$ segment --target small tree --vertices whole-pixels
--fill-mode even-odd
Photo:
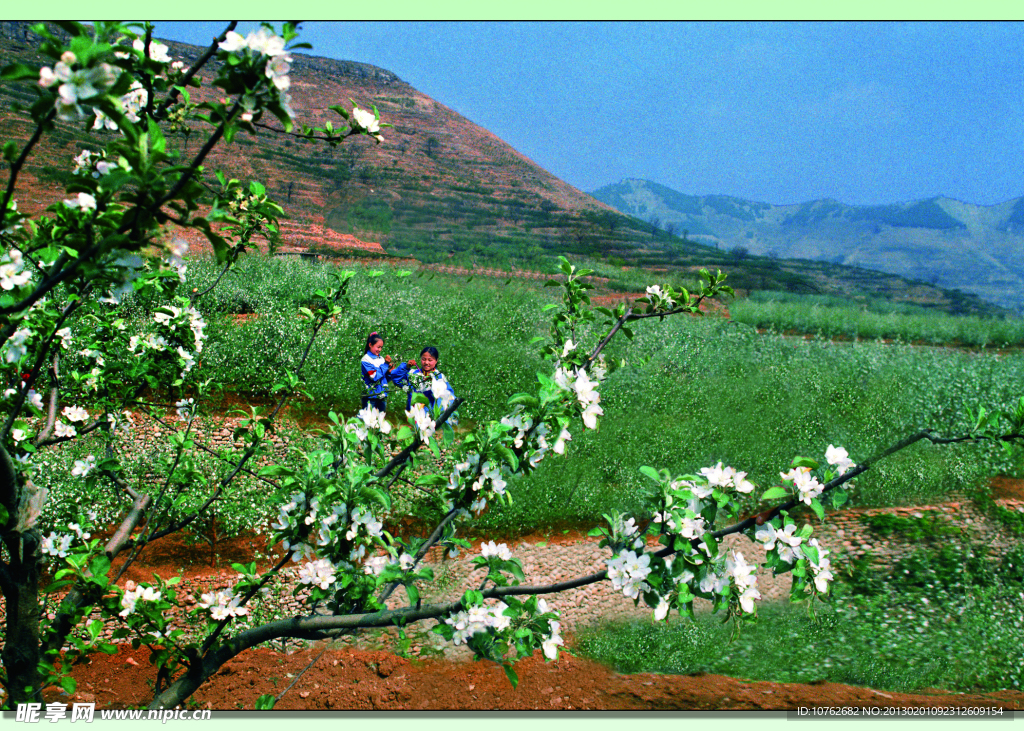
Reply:
[[[826,550],[788,512],[800,502],[822,517],[824,500],[841,503],[844,487],[876,461],[921,439],[962,442],[1021,438],[1024,398],[1011,414],[979,414],[975,432],[949,441],[923,432],[856,466],[843,449],[828,446],[824,466],[805,456],[794,460],[782,487],[770,487],[759,498],[770,505],[741,520],[742,496],[755,492],[746,475],[722,464],[675,476],[666,470],[637,466],[657,484],[654,521],[642,526],[622,514],[593,531],[611,551],[606,570],[559,584],[524,586],[522,567],[504,545],[487,544],[473,563],[487,568],[487,580],[455,602],[423,604],[418,586],[433,577],[421,563],[431,547],[468,547],[455,528],[496,501],[509,501],[508,481],[563,453],[581,421],[584,428],[598,428],[601,383],[611,370],[602,359],[615,336],[632,337],[631,326],[644,319],[697,313],[703,299],[731,292],[722,275],[704,272],[698,293],[652,285],[645,299],[614,309],[590,308],[588,274],[562,259],[562,304],[553,306],[550,334],[539,346],[551,365],[538,374],[534,392],[511,395],[507,414],[457,441],[447,422],[461,400],[442,403],[432,413],[418,396],[407,413],[408,424],[396,430],[372,408],[345,421],[329,413],[332,426],[318,448],[302,451],[297,462],[275,461],[267,451],[268,435],[287,400],[300,391],[305,360],[325,323],[344,312],[353,272],[338,273],[335,284],[299,310],[309,325],[306,353],[279,381],[277,403],[240,423],[241,448],[221,458],[222,470],[207,484],[194,468],[197,446],[191,437],[197,401],[207,386],[196,377],[206,324],[194,306],[207,292],[180,293],[183,247],[166,241],[166,224],[200,230],[207,237],[226,272],[256,232],[273,226],[281,210],[258,183],[204,176],[203,166],[214,148],[242,132],[272,127],[262,120],[267,112],[281,125],[275,131],[334,144],[354,134],[380,138],[376,113],[332,107],[347,122],[342,132],[330,126],[293,132],[288,51],[296,34],[287,24],[280,36],[268,26],[243,38],[230,26],[190,69],[177,66],[151,36],[151,27],[101,23],[93,32],[75,23],[61,24],[71,37],[66,46],[42,26],[43,50],[56,64],[41,70],[13,64],[2,71],[4,81],[39,80],[39,101],[29,109],[36,131],[21,147],[11,141],[3,154],[12,163],[0,215],[4,252],[0,261],[0,359],[9,389],[3,394],[4,426],[0,429],[0,585],[7,605],[2,678],[8,704],[39,701],[50,684],[74,691],[67,668],[85,653],[117,651],[101,638],[102,622],[93,613],[119,623],[113,638],[150,646],[158,672],[151,708],[173,707],[183,702],[233,656],[274,638],[329,639],[361,628],[403,627],[432,619],[438,634],[502,665],[513,683],[515,660],[541,650],[550,660],[562,643],[556,616],[539,596],[605,580],[664,619],[672,609],[691,615],[694,598],[707,598],[737,621],[756,617],[756,568],[718,546],[724,535],[742,532],[767,547],[767,568],[792,572],[794,598],[826,596],[832,576]],[[202,595],[190,613],[204,624],[200,637],[190,639],[169,624],[168,609],[182,602],[173,579],[123,590],[116,584],[144,547],[207,517],[213,503],[261,456],[271,462],[258,472],[275,487],[278,516],[271,528],[285,555],[273,567],[259,572],[255,563],[233,565],[242,577],[229,589]],[[37,523],[48,495],[33,458],[41,451],[95,433],[110,441],[122,426],[122,411],[148,391],[177,408],[183,427],[169,437],[171,452],[160,476],[146,491],[122,479],[123,465],[112,450],[77,461],[70,477],[116,486],[124,506],[124,518],[106,544],[86,535],[92,529],[87,513],[65,533],[43,536]],[[68,197],[36,217],[19,213],[13,198],[21,171],[43,135],[59,121],[117,130],[106,144],[77,157]],[[446,503],[444,517],[425,535],[390,536],[382,527],[392,505],[392,490],[404,474]],[[236,621],[291,561],[299,564],[299,581],[310,589],[303,613],[247,628]],[[206,139],[190,160],[175,159],[160,128],[174,119],[199,123]],[[192,104],[197,71],[216,58],[215,87],[228,98]],[[44,596],[66,592],[54,615],[39,611]],[[444,445],[453,453],[450,470],[437,471],[434,460]],[[175,509],[204,488],[199,508]],[[386,603],[401,588],[408,601],[389,610]],[[658,534],[662,549],[647,553],[646,536]],[[47,561],[56,582],[42,585]]]

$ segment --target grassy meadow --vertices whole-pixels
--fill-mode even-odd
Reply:
[[[774,484],[796,454],[821,458],[828,444],[844,445],[859,462],[923,427],[948,434],[969,431],[968,409],[1007,407],[1024,384],[1024,352],[931,347],[919,344],[1012,345],[1023,341],[1020,321],[957,318],[879,304],[872,309],[834,301],[761,296],[728,303],[733,319],[684,317],[638,322],[632,343],[621,337],[606,350],[609,360],[623,364],[602,386],[603,419],[595,432],[576,427],[565,458],[551,455],[535,473],[511,481],[512,505],[494,507],[479,520],[478,529],[491,537],[598,524],[603,514],[619,509],[643,518],[651,513],[649,482],[637,469],[645,464],[683,474],[720,461],[745,471],[760,487]],[[803,606],[765,605],[759,625],[745,626],[736,642],[714,616],[656,627],[648,620],[589,629],[578,637],[580,651],[627,672],[706,672],[793,682],[832,680],[902,690],[933,686],[957,689],[1019,687],[1023,640],[1020,555],[999,569],[997,580],[948,579],[966,560],[924,556],[918,564],[869,587],[839,584],[837,601],[811,616]],[[560,290],[511,281],[451,277],[369,267],[360,269],[350,288],[352,307],[323,331],[303,376],[312,402],[301,407],[307,415],[357,411],[361,387],[357,368],[367,334],[375,329],[385,337],[385,352],[405,361],[430,344],[441,350],[440,366],[465,402],[460,411],[466,426],[504,415],[509,394],[534,389],[537,371],[548,368],[529,341],[547,333],[548,315],[541,311]],[[251,255],[242,261],[213,292],[198,301],[210,335],[194,378],[229,384],[232,401],[266,401],[280,371],[298,363],[310,325],[295,315],[316,289],[330,286],[333,265]],[[854,506],[889,506],[937,500],[949,492],[972,493],[995,474],[1024,477],[1022,464],[993,447],[918,445],[886,461],[859,479],[850,496]],[[79,482],[62,482],[72,461],[90,449],[87,440],[75,448],[46,453],[52,500],[43,518],[52,525],[69,519],[77,505],[106,503],[102,494],[85,494]],[[243,480],[240,492],[222,506],[227,534],[260,524],[270,513],[266,492]],[[188,287],[205,289],[220,273],[210,260],[190,263]],[[910,586],[909,573],[946,560],[948,571]],[[789,329],[819,334],[811,339],[778,336]],[[389,407],[393,421],[401,416],[397,397]],[[1014,616],[1013,622],[992,622],[994,616]]]

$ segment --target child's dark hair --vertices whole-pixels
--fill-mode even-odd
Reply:
[[[436,360],[434,361],[439,361],[439,353],[437,348],[433,346],[427,346],[422,349],[420,354],[421,358],[423,354],[429,354]]]
[[[367,352],[372,345],[379,341],[384,339],[376,332],[371,332],[367,338],[365,349]]]

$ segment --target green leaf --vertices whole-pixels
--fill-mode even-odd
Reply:
[[[831,491],[832,504],[834,508],[838,508],[847,502],[848,498],[847,492],[841,488],[837,488]]]
[[[92,574],[96,577],[103,577],[105,578],[110,568],[110,559],[104,555],[96,557],[90,561],[89,568]]]
[[[810,506],[819,519],[820,520],[824,520],[824,509],[819,500],[815,498],[811,500]]]
[[[661,484],[661,478],[658,472],[653,468],[649,466],[644,465],[639,468],[639,471],[644,475],[648,477],[655,482]]]
[[[410,605],[416,605],[419,601],[419,594],[418,590],[414,584],[410,583],[405,585],[406,591],[409,599]]]
[[[0,70],[0,78],[4,81],[18,81],[28,79],[38,80],[39,76],[39,70],[20,63],[16,63],[5,66]]]
[[[269,710],[273,709],[276,702],[276,697],[272,694],[263,694],[255,701],[254,708],[256,710]]]
[[[518,684],[519,680],[517,675],[511,666],[505,665],[503,668],[507,677],[514,688],[516,688]]]
[[[806,467],[810,469],[814,469],[818,468],[819,464],[817,461],[808,457],[798,456],[792,460],[792,467],[796,468],[799,467]]]
[[[63,676],[60,682],[63,689],[67,694],[71,695],[75,693],[77,686],[75,679],[70,676]]]
[[[782,487],[772,487],[765,491],[761,496],[761,500],[771,500],[790,496],[788,490]]]

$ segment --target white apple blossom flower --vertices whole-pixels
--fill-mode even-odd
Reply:
[[[95,468],[95,458],[93,455],[89,455],[83,460],[75,460],[71,474],[75,476],[85,476]]]
[[[560,622],[556,621],[550,621],[549,626],[551,633],[547,638],[542,641],[542,647],[545,657],[552,660],[557,658],[558,651],[558,647],[564,644],[562,638],[559,633],[560,629]]]
[[[379,121],[373,113],[354,106],[351,115],[352,126],[358,129],[364,130],[372,134],[379,132]]]
[[[571,339],[564,342],[563,350],[561,355],[561,359],[565,359],[569,353],[576,349],[576,343],[575,345]]]
[[[6,344],[5,361],[8,363],[15,363],[21,360],[27,353],[27,347],[25,344],[32,335],[32,331],[27,328],[20,328],[9,338]]]
[[[140,586],[125,592],[122,597],[121,604],[123,608],[119,615],[125,617],[134,612],[138,601],[158,601],[161,597],[161,592],[155,590],[151,587],[142,587]]]
[[[666,598],[662,597],[654,611],[654,618],[657,622],[665,619],[670,609],[670,603]]]
[[[234,31],[228,31],[224,40],[218,44],[219,49],[232,53],[239,51],[244,50],[248,47],[245,38],[240,34]]]
[[[85,409],[77,406],[67,406],[62,411],[63,416],[70,421],[75,422],[84,422],[89,419],[89,414]]]
[[[506,543],[496,544],[493,540],[481,545],[481,554],[484,558],[497,557],[506,561],[512,558],[511,553]]]
[[[364,573],[370,575],[379,576],[388,564],[389,561],[387,556],[374,556],[367,559],[364,564],[363,569]]]
[[[662,290],[659,285],[651,285],[646,288],[647,294],[656,301],[652,303],[656,305],[663,304],[668,308],[671,308],[675,301],[665,293]]]
[[[421,439],[424,441],[428,440],[435,432],[435,423],[422,403],[414,403],[411,410],[407,410],[406,414],[410,421],[414,423]]]
[[[557,454],[564,454],[567,441],[571,441],[572,437],[570,433],[566,428],[562,428],[558,437],[555,442],[552,450]]]
[[[76,198],[68,199],[64,200],[64,204],[71,208],[80,208],[83,210],[95,210],[97,207],[97,203],[95,197],[88,193],[80,192]]]
[[[739,596],[739,602],[742,609],[745,613],[752,614],[756,611],[754,601],[761,598],[760,592],[753,586],[747,586]]]
[[[168,46],[151,39],[149,46],[149,58],[155,61],[163,63],[171,63],[171,58],[168,54]],[[142,39],[135,39],[133,42],[133,48],[141,53],[145,51],[145,41]]]
[[[825,454],[827,462],[835,466],[839,475],[843,475],[851,468],[856,466],[856,463],[851,460],[846,449],[840,447],[836,447],[830,444],[827,449]]]
[[[391,423],[386,419],[386,415],[371,405],[368,405],[357,413],[366,426],[387,435],[391,430]]]
[[[298,576],[300,583],[317,585],[322,589],[326,590],[334,583],[335,577],[335,569],[332,563],[326,559],[320,559],[316,561],[308,562],[301,567],[299,571]]]
[[[66,437],[70,438],[76,436],[77,432],[76,427],[69,425],[65,425],[62,421],[57,421],[54,427],[54,431],[56,436],[61,438]]]
[[[603,409],[596,403],[591,403],[586,407],[582,413],[582,418],[584,423],[587,428],[593,429],[597,429],[597,417],[603,414]]]
[[[179,418],[183,420],[190,420],[194,402],[194,398],[188,398],[186,399],[182,399],[175,403],[176,410]]]

